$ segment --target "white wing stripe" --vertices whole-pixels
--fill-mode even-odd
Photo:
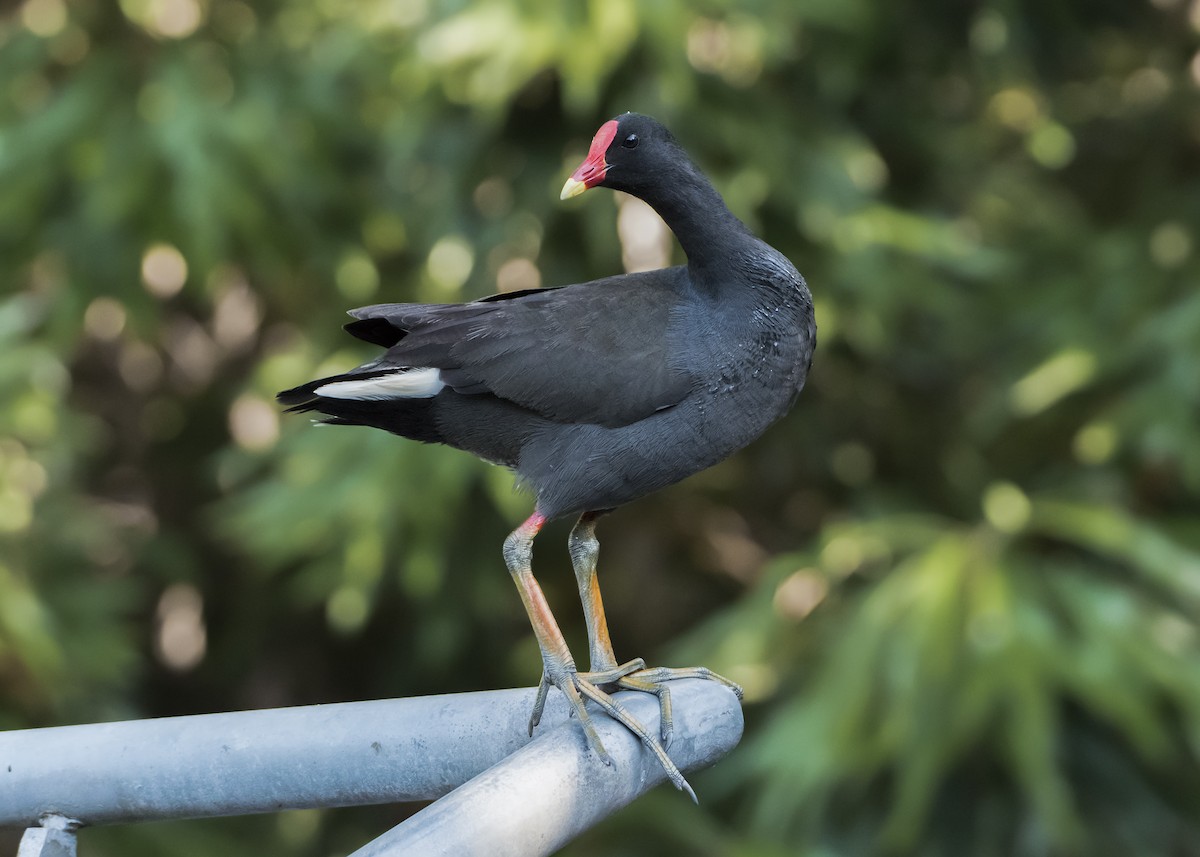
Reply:
[[[383,400],[401,398],[428,398],[436,395],[446,386],[440,377],[440,370],[436,368],[413,368],[399,371],[395,373],[362,380],[341,381],[323,385],[314,391],[317,395],[331,398],[361,400]]]

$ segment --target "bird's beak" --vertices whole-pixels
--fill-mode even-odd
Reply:
[[[588,189],[588,185],[584,181],[577,179],[573,176],[567,179],[562,189],[560,196],[560,200],[566,200],[572,198],[581,194]]]
[[[605,154],[616,134],[618,124],[616,120],[608,120],[597,132],[592,141],[587,158],[566,181],[560,195],[561,200],[572,198],[595,186],[603,181],[609,166],[605,159]]]

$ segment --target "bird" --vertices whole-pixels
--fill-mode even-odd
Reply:
[[[752,442],[791,408],[809,373],[817,338],[813,304],[806,281],[787,258],[755,235],[729,209],[718,192],[664,124],[644,114],[624,113],[601,124],[583,161],[562,186],[563,201],[598,186],[624,192],[647,202],[671,229],[687,259],[685,264],[558,287],[521,290],[454,304],[385,303],[352,310],[345,331],[384,350],[377,357],[345,373],[315,380],[277,394],[291,412],[315,412],[325,424],[375,427],[420,442],[445,444],[510,469],[535,498],[533,513],[504,540],[503,557],[520,595],[541,651],[543,670],[529,723],[530,736],[538,724],[551,686],[565,695],[592,751],[606,764],[612,764],[586,707],[587,699],[631,731],[662,766],[672,784],[696,800],[694,791],[666,753],[673,731],[669,681],[689,677],[712,679],[741,694],[739,686],[705,668],[649,668],[641,658],[618,664],[614,654],[597,578],[597,520],[604,514],[716,464]],[[568,545],[586,622],[590,669],[579,671],[532,570],[533,541],[547,520],[574,517]],[[612,695],[619,690],[639,690],[657,695],[662,716],[656,736]]]

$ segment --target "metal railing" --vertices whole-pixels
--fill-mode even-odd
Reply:
[[[662,768],[627,729],[599,714],[593,719],[614,764],[606,766],[590,752],[561,695],[552,692],[542,723],[532,740],[525,733],[535,689],[520,689],[0,732],[0,827],[27,828],[18,857],[74,857],[79,826],[428,800],[437,800],[354,853],[353,857],[397,857],[401,855],[546,855],[666,779]],[[668,754],[684,772],[712,764],[736,746],[744,727],[739,702],[731,691],[713,681],[683,680],[671,683],[676,731]],[[658,729],[658,700],[643,693],[622,693],[619,699],[654,732]]]

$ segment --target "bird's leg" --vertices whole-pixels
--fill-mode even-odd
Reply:
[[[587,512],[582,515],[571,532],[568,544],[584,614],[589,644],[590,664],[586,677],[598,686],[613,686],[655,693],[660,700],[660,728],[663,745],[669,745],[673,732],[673,719],[670,693],[666,686],[635,681],[624,683],[620,681],[645,668],[645,661],[639,658],[618,666],[612,646],[598,582],[597,567],[599,544],[595,534],[596,521],[603,512]]]
[[[504,557],[527,612],[543,657],[543,672],[529,726],[530,735],[539,722],[550,684],[557,687],[566,697],[582,727],[589,745],[607,766],[613,762],[605,749],[584,704],[584,698],[594,701],[611,717],[634,733],[648,750],[653,753],[674,785],[696,800],[695,794],[661,745],[637,719],[619,702],[603,691],[586,674],[580,675],[540,586],[533,576],[531,566],[533,541],[547,519],[536,512],[504,540]]]
[[[647,668],[644,660],[639,658],[618,666],[612,647],[598,582],[597,565],[599,546],[595,533],[596,520],[604,512],[587,512],[582,515],[570,534],[569,547],[586,622],[590,653],[590,669],[583,677],[598,686],[654,693],[659,698],[662,745],[669,746],[673,733],[673,714],[671,696],[667,682],[687,678],[702,678],[716,681],[731,688],[740,699],[743,692],[738,685],[704,667],[682,668]]]
[[[599,545],[595,535],[596,520],[601,513],[589,512],[583,514],[571,532],[568,544],[584,613],[589,645],[590,662],[588,670],[592,673],[607,673],[618,669],[610,639],[596,571]]]
[[[531,566],[533,541],[545,522],[545,518],[536,512],[506,538],[503,551],[505,561],[517,587],[533,629],[543,658],[544,668],[529,726],[530,736],[540,720],[550,684],[558,685],[558,675],[576,672],[575,664],[542,590],[533,575]],[[597,738],[589,731],[588,742],[608,764],[608,756]],[[582,703],[568,691],[563,691],[575,710],[582,711]]]

